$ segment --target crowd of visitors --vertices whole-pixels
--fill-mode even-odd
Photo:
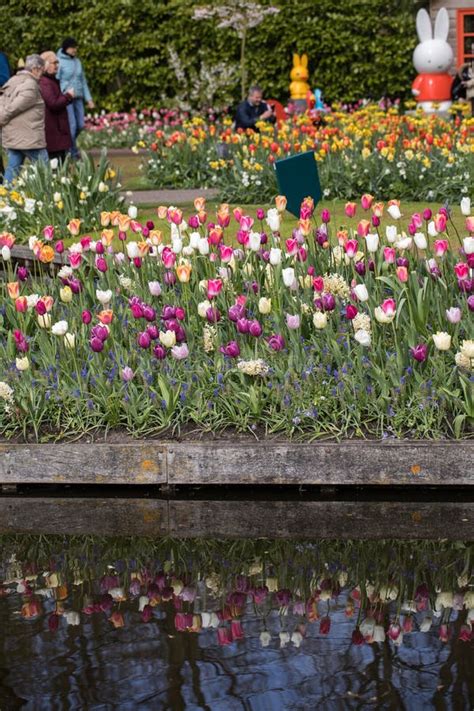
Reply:
[[[6,154],[8,162],[5,171],[0,153],[0,172],[6,183],[11,183],[18,174],[25,159],[35,162],[53,159],[63,160],[68,153],[74,158],[80,158],[76,140],[84,125],[84,101],[91,110],[94,105],[81,62],[77,55],[77,43],[73,38],[67,37],[58,52],[46,51],[41,54],[32,54],[27,57],[23,67],[13,75],[6,54],[0,51],[0,124],[1,144]]]

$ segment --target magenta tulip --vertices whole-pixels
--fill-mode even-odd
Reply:
[[[249,325],[249,332],[253,337],[257,337],[261,336],[263,330],[261,325],[258,320],[252,320]]]
[[[167,353],[165,348],[160,344],[157,344],[153,349],[153,354],[158,360],[162,360],[166,358]]]
[[[236,341],[230,341],[224,346],[220,346],[220,352],[229,357],[234,358],[240,356],[240,347]]]
[[[428,346],[425,344],[418,344],[414,347],[410,348],[410,352],[412,356],[415,360],[419,362],[423,362],[426,360],[428,353]]]
[[[285,340],[281,334],[274,334],[267,339],[267,342],[270,348],[275,351],[281,351],[285,346]]]

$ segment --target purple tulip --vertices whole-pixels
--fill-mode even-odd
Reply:
[[[74,294],[79,294],[82,289],[82,283],[79,279],[75,278],[71,278],[68,280],[68,284]]]
[[[470,295],[467,300],[468,309],[471,311],[474,311],[474,295]]]
[[[249,332],[253,337],[257,337],[261,336],[263,330],[261,325],[258,320],[252,320],[249,324]]]
[[[92,315],[90,311],[86,310],[83,310],[82,313],[81,317],[82,319],[82,323],[86,324],[86,325],[90,323],[92,319]]]
[[[235,304],[228,309],[228,316],[231,321],[236,322],[240,319],[243,319],[245,315],[245,308],[239,304]]]
[[[166,285],[170,286],[175,284],[177,279],[176,275],[175,273],[170,271],[166,271],[164,275],[164,281]]]
[[[287,327],[291,330],[295,330],[299,328],[300,326],[300,317],[297,313],[296,315],[286,314],[286,321]]]
[[[174,318],[170,318],[170,319],[164,321],[165,328],[176,333],[180,326],[179,322]]]
[[[149,335],[152,340],[155,340],[159,338],[159,329],[156,324],[151,324],[147,326],[146,331]]]
[[[141,304],[137,302],[136,302],[131,305],[131,309],[133,317],[137,319],[142,318],[144,314],[143,312],[143,308]]]
[[[415,360],[419,362],[423,362],[427,359],[428,351],[428,346],[425,344],[418,344],[414,347],[410,348],[411,355]]]
[[[375,262],[373,259],[369,259],[368,263],[368,267],[369,271],[375,272]]]
[[[467,294],[473,293],[474,289],[474,279],[464,279],[462,280],[458,280],[458,288],[463,292]]]
[[[182,321],[185,319],[186,313],[184,308],[182,307],[176,307],[175,312],[175,316],[178,320]]]
[[[239,318],[236,323],[236,326],[239,333],[244,334],[249,333],[250,323],[246,318]]]
[[[275,351],[280,351],[284,349],[285,345],[285,340],[281,334],[274,334],[268,338],[267,341],[270,348]]]
[[[165,305],[162,310],[161,314],[161,318],[165,320],[174,319],[176,315],[176,308],[170,305]]]
[[[399,266],[408,268],[409,266],[409,259],[405,257],[398,257],[396,261],[396,265]]]
[[[101,340],[101,341],[105,341],[108,338],[109,334],[108,328],[106,326],[99,324],[98,324],[91,329],[91,338],[97,338]]]
[[[189,227],[195,230],[199,228],[199,219],[197,215],[191,215],[188,220],[188,223]]]
[[[96,266],[96,267],[100,272],[104,273],[107,271],[108,267],[107,263],[104,257],[98,257],[95,262]]]
[[[177,330],[175,332],[176,340],[177,342],[181,342],[186,340],[186,332],[184,328],[180,325],[179,325]]]
[[[27,268],[23,266],[18,267],[17,275],[19,280],[23,282],[26,281],[29,275],[29,272]]]
[[[122,369],[121,374],[122,380],[125,382],[129,382],[133,379],[134,375],[134,374],[133,370],[128,366],[126,366]]]
[[[218,309],[214,307],[209,307],[206,312],[206,318],[208,322],[212,323],[216,323],[221,320],[221,315]]]
[[[95,249],[96,253],[100,255],[104,254],[104,246],[102,242],[100,241],[99,240],[96,244]]]
[[[150,220],[149,219],[146,223],[146,228],[150,230],[153,230],[155,226],[154,222]]]
[[[148,332],[145,331],[138,334],[137,338],[137,342],[140,347],[144,349],[150,348],[149,347],[151,343],[151,338]]]
[[[380,224],[380,219],[377,215],[373,215],[371,219],[372,224],[374,227],[378,227]]]
[[[260,237],[261,245],[264,245],[268,243],[268,237],[266,233],[265,232],[261,232],[263,233],[260,233]]]
[[[145,319],[149,322],[150,322],[154,321],[156,317],[156,313],[154,308],[144,303],[143,308],[143,315]]]
[[[166,349],[160,344],[158,344],[154,346],[153,351],[154,356],[159,360],[161,360],[165,359],[167,354]]]
[[[365,262],[362,260],[355,263],[355,269],[358,274],[362,276],[364,276],[366,272],[366,267]]]
[[[315,239],[317,243],[319,246],[323,246],[328,241],[326,232],[322,230],[316,230]]]
[[[100,352],[104,349],[104,344],[102,340],[96,337],[93,337],[90,341],[90,345],[91,349],[95,352]]]
[[[229,357],[234,358],[240,356],[240,347],[236,341],[230,341],[224,346],[220,346],[220,352]]]
[[[324,293],[322,296],[322,305],[324,310],[326,311],[330,311],[334,310],[336,303],[334,295],[330,293]]]

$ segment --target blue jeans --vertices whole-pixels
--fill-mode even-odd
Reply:
[[[84,129],[84,103],[82,98],[74,98],[72,102],[67,107],[69,123],[72,141],[70,152],[73,158],[79,158],[80,154],[76,144],[76,140],[79,134]]]
[[[17,176],[25,159],[27,158],[32,162],[41,161],[46,163],[50,162],[46,148],[42,149],[29,149],[25,150],[11,149],[7,149],[8,164],[4,176],[5,183],[11,183]]]

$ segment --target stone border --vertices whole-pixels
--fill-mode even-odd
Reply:
[[[129,485],[198,486],[273,486],[277,485],[356,486],[401,486],[413,488],[421,486],[456,486],[469,487],[474,484],[474,441],[353,441],[306,443],[276,442],[269,440],[245,442],[218,439],[205,441],[180,442],[145,440],[127,443],[112,443],[0,444],[0,485],[33,484]]]
[[[259,537],[293,539],[301,538],[378,539],[384,538],[474,540],[474,501],[407,502],[403,501],[306,501],[302,498],[295,501],[272,501],[240,500],[236,501],[120,498],[56,498],[7,496],[0,499],[0,534],[44,534],[124,536],[171,536],[177,538],[255,538]]]

